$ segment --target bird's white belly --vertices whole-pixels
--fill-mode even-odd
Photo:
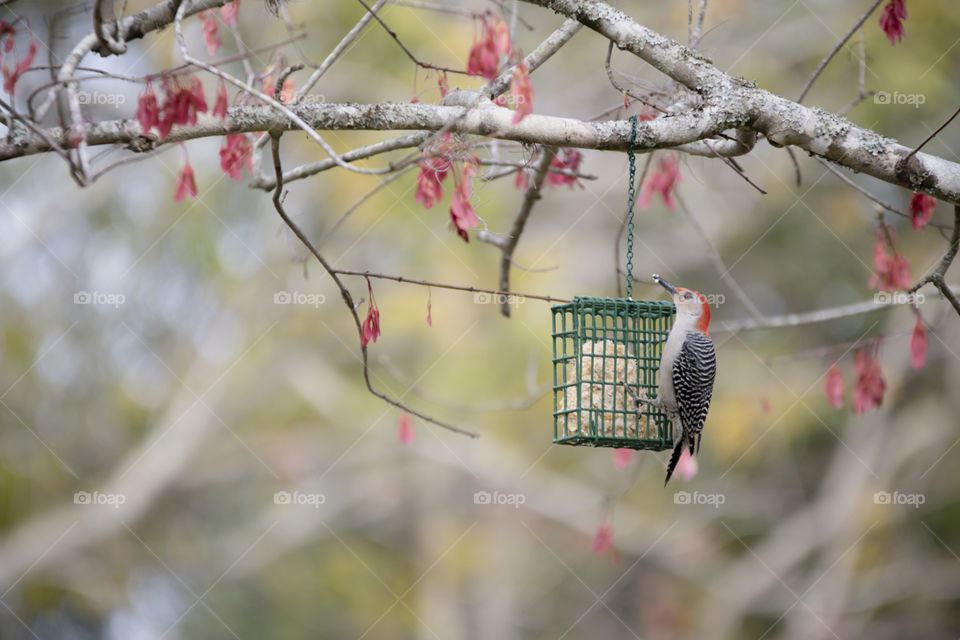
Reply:
[[[662,407],[669,412],[676,412],[677,405],[672,373],[672,365],[676,360],[682,348],[686,332],[679,332],[673,331],[670,335],[663,348],[659,376],[659,389],[658,394],[660,398]]]

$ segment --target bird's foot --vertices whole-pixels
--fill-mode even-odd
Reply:
[[[657,398],[652,399],[648,397],[645,389],[641,388],[638,394],[634,389],[623,383],[624,388],[637,405],[637,410],[641,409],[644,404],[656,407],[659,407],[659,399]]]

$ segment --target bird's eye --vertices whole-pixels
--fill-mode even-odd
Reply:
[[[692,294],[689,292],[685,292],[684,294],[684,298],[689,300],[690,299],[692,298]]]

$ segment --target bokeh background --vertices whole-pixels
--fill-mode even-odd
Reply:
[[[636,274],[656,273],[725,300],[713,310],[719,374],[696,477],[661,487],[666,454],[640,453],[618,470],[610,450],[552,446],[549,304],[526,299],[507,320],[472,294],[376,281],[383,336],[370,349],[374,384],[421,410],[481,434],[473,440],[413,419],[414,441],[400,443],[398,411],[369,395],[363,387],[356,331],[332,284],[280,222],[267,194],[231,180],[218,170],[218,140],[199,140],[115,170],[81,191],[55,156],[36,156],[3,163],[0,180],[0,637],[7,638],[769,638],[955,638],[960,627],[960,488],[957,484],[960,320],[930,289],[920,310],[931,331],[926,366],[912,370],[908,345],[915,317],[907,305],[798,327],[729,331],[749,312],[723,281],[692,219],[702,227],[732,275],[764,314],[779,315],[869,300],[877,207],[800,153],[801,185],[786,152],[762,143],[740,162],[763,196],[718,161],[683,157],[679,194],[689,211],[667,209],[659,198],[637,215]],[[332,234],[334,222],[380,180],[338,170],[290,185],[286,207],[336,266],[496,289],[499,251],[479,241],[464,244],[448,226],[448,198],[428,212],[414,201],[415,171],[378,190]],[[559,296],[618,294],[614,242],[623,220],[627,185],[625,154],[585,151],[581,187],[546,188],[515,254],[514,290]],[[710,0],[702,49],[721,69],[793,98],[818,62],[870,3]],[[946,4],[908,0],[904,42],[892,47],[872,16],[864,26],[866,89],[923,96],[923,104],[880,104],[868,98],[849,112],[851,120],[910,145],[919,143],[956,109],[960,15]],[[418,73],[383,30],[371,25],[314,90],[329,102],[438,101],[437,78]],[[533,76],[536,113],[588,118],[623,101],[604,76],[605,40],[585,28]],[[446,3],[448,14],[391,4],[381,14],[421,59],[463,69],[477,27],[458,10],[497,8],[478,0]],[[320,61],[363,14],[358,2],[290,3],[289,15],[309,36],[284,49],[289,61]],[[853,344],[882,335],[880,354],[887,389],[882,408],[857,417],[851,410]],[[836,112],[858,97],[857,35],[817,82],[805,102]],[[171,29],[132,44],[128,55],[84,63],[140,77],[180,64]],[[522,198],[508,179],[476,185],[473,203],[487,230],[506,234]],[[917,279],[937,263],[946,243],[934,227],[918,233],[903,219],[886,213]],[[619,2],[642,25],[685,41],[687,4]],[[253,0],[242,0],[239,33],[250,48],[287,39],[288,28]],[[514,44],[528,52],[562,22],[552,12],[519,3]],[[133,118],[140,85],[101,80],[88,88],[124,99],[87,108],[91,119]],[[617,78],[637,91],[671,88],[664,78],[627,54],[613,53]],[[91,27],[88,7],[77,6],[58,21],[54,51],[60,57]],[[15,2],[9,6],[42,37],[59,2]],[[847,382],[846,408],[828,406],[822,377],[837,358]],[[323,156],[301,133],[283,137],[285,167]],[[174,183],[187,155],[197,174],[198,198],[174,203]],[[960,129],[953,125],[927,146],[928,151],[959,162]],[[911,193],[867,178],[850,177],[904,211]],[[339,151],[397,134],[324,133]],[[191,20],[186,39],[202,54],[199,22]],[[613,548],[594,551],[597,531],[612,531]],[[514,504],[478,504],[474,494],[486,491]],[[283,291],[318,304],[274,304]],[[367,297],[362,278],[346,278],[355,298]],[[933,221],[949,225],[953,212],[941,202]],[[713,499],[679,505],[678,490]],[[525,151],[503,144],[501,158],[521,160]],[[452,86],[478,87],[480,80],[451,75]],[[635,296],[661,297],[653,285],[637,284]],[[260,71],[272,62],[268,52],[251,62]],[[230,36],[218,56],[237,52]]]

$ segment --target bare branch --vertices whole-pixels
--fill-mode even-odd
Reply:
[[[945,281],[945,276],[960,248],[960,205],[955,205],[954,210],[955,217],[953,233],[949,241],[948,248],[940,262],[934,270],[909,289],[908,293],[913,293],[926,284],[930,283],[934,285],[951,304],[960,316],[960,300]]]
[[[695,48],[699,45],[703,35],[703,29],[705,18],[707,0],[700,0],[696,23],[692,35],[691,33],[690,45]],[[692,0],[691,1],[690,7],[692,12]]]
[[[340,292],[342,298],[354,320],[358,336],[362,336],[361,322],[351,295],[338,276],[339,272],[330,265],[291,218],[287,214],[283,206],[283,174],[279,148],[280,133],[274,133],[272,139],[272,152],[275,171],[276,186],[273,196],[274,207],[285,223],[328,273]],[[437,420],[413,409],[374,388],[370,379],[367,346],[361,342],[361,355],[364,381],[371,394],[396,407],[440,427],[475,438],[477,434]]]
[[[397,282],[430,287],[476,293],[486,293],[496,296],[514,296],[518,298],[533,299],[554,303],[567,303],[571,300],[546,295],[523,293],[516,293],[504,290],[497,290],[445,283],[414,279],[408,277],[364,271],[341,269],[332,269],[336,274],[344,275],[361,276],[367,278],[383,279]]]
[[[751,316],[761,323],[764,321],[764,316],[749,298],[744,290],[733,277],[723,261],[717,249],[710,239],[706,232],[686,205],[678,192],[676,198],[691,224],[707,246],[709,255],[720,277],[730,288],[747,309]]]
[[[323,236],[318,244],[322,245],[335,233],[351,214],[371,197],[392,182],[406,175],[415,166],[411,165],[404,168],[384,179],[378,184],[368,191],[358,200],[348,207],[332,227],[328,230],[323,232]]]
[[[182,21],[185,14],[186,3],[180,5],[175,15],[174,24],[174,33],[181,55],[186,63],[194,65],[207,71],[253,96],[262,100],[291,120],[298,128],[302,130],[313,140],[318,143],[337,165],[352,172],[367,174],[383,173],[383,170],[365,169],[354,166],[344,161],[321,136],[286,105],[275,98],[267,95],[244,82],[199,59],[192,56],[187,49],[182,30]],[[75,87],[75,82],[67,86],[69,92],[71,87]],[[81,150],[86,141],[81,141]]]
[[[583,26],[576,20],[567,20],[524,59],[531,73],[544,63]],[[350,161],[375,155],[387,151],[401,148],[418,146],[426,142],[431,137],[431,132],[422,132],[391,141],[382,142],[345,153],[343,159]],[[480,95],[492,99],[500,95],[508,89],[514,73],[514,67],[510,67],[480,90]],[[285,181],[300,179],[331,168],[337,165],[330,160],[326,160],[296,168],[287,172],[284,177]],[[257,180],[252,186],[269,190],[275,185],[269,178],[264,177]],[[348,34],[337,47],[343,46],[355,37]],[[328,60],[335,59],[336,50],[328,56]],[[364,16],[370,17],[369,13]]]
[[[829,170],[849,186],[859,192],[884,209],[904,218],[911,219],[910,215],[894,207],[883,201],[859,185],[844,174],[830,163],[820,158],[816,158],[818,162]],[[949,230],[951,226],[933,222],[928,225]]]
[[[614,88],[622,94],[627,96],[640,103],[662,113],[667,113],[667,111],[654,103],[650,102],[647,98],[642,97],[630,92],[629,90],[621,86],[616,80],[611,65],[611,59],[613,47],[613,41],[609,41],[605,63],[605,70],[609,81]]]
[[[422,132],[376,143],[355,149],[342,154],[341,157],[344,161],[351,162],[394,150],[415,147],[422,143],[428,136],[429,132]],[[302,179],[337,166],[333,160],[329,158],[321,161],[297,167],[284,173],[284,183]],[[252,182],[249,186],[269,191],[273,189],[276,183],[272,177],[263,177]]]
[[[309,92],[332,65],[344,52],[350,44],[354,42],[363,29],[376,14],[375,14],[388,0],[378,0],[360,19],[341,40],[314,71],[303,85],[296,92],[291,102],[295,104],[299,103],[303,96]]]
[[[200,113],[196,125],[175,125],[167,138],[155,144],[165,144],[206,137],[217,137],[232,133],[307,129],[316,137],[314,130],[430,130],[493,137],[531,144],[611,150],[625,150],[629,144],[630,126],[628,121],[585,122],[574,119],[532,114],[513,124],[513,111],[485,100],[478,109],[452,105],[475,102],[475,92],[453,91],[448,95],[444,105],[417,103],[360,105],[356,104],[316,104],[288,107],[284,105],[279,113],[274,105],[230,107],[226,120]],[[743,124],[711,109],[661,118],[638,124],[636,147],[638,151],[676,147]],[[104,144],[151,143],[153,136],[145,136],[136,120],[114,120],[89,124],[87,132],[87,143],[92,146]],[[0,143],[0,160],[50,151],[49,143],[41,137],[24,132],[11,141]],[[65,135],[59,127],[44,130],[48,138],[60,144],[65,143]],[[391,168],[362,170],[353,166],[352,170],[367,174],[389,173]],[[344,159],[337,155],[335,161],[338,166],[348,165]],[[288,111],[295,114],[294,120],[285,116]],[[272,103],[273,97],[263,96]]]
[[[888,301],[870,300],[801,313],[765,317],[761,319],[751,318],[721,322],[715,332],[736,332],[753,329],[793,327],[810,324],[814,324],[851,316],[864,314],[888,308],[897,304],[892,298]]]
[[[801,103],[813,84],[828,64],[850,38],[861,26],[883,0],[875,0],[866,11],[840,40],[836,44],[833,48],[821,61],[802,89],[796,100],[797,103]]]
[[[579,30],[582,26],[578,20],[567,19],[547,38],[524,58],[530,75],[571,39]],[[480,90],[481,96],[492,99],[507,91],[514,75],[515,65],[506,69],[494,80]]]
[[[917,153],[907,162],[901,162],[910,149],[872,131],[860,127],[838,116],[809,108],[756,87],[752,84],[724,73],[695,51],[638,24],[628,16],[607,4],[585,0],[523,0],[529,3],[551,9],[569,18],[574,18],[616,43],[618,47],[631,52],[699,96],[707,109],[723,106],[727,118],[743,116],[743,120],[775,146],[792,145],[857,171],[953,203],[960,203],[960,165],[928,154]]]
[[[115,16],[113,0],[95,0],[93,12],[94,32],[97,36],[101,49],[105,49],[116,56],[125,53],[127,49],[125,42],[117,38],[118,28]]]
[[[379,15],[376,8],[368,6],[364,0],[357,0],[378,22],[391,37],[401,48],[410,60],[414,62],[417,66],[427,69],[452,73],[467,75],[467,71],[450,68],[436,65],[419,60],[406,46],[399,37],[396,32],[387,25]]]
[[[525,194],[521,207],[506,238],[502,247],[499,286],[502,291],[510,291],[510,270],[512,263],[512,257],[534,205],[541,197],[541,188],[550,166],[558,151],[555,147],[543,148],[541,157],[534,166],[534,174]],[[505,298],[501,303],[501,314],[510,318],[510,307],[509,300]]]
[[[902,162],[905,163],[909,161],[916,153],[933,139],[955,119],[960,113],[960,107],[946,121],[925,139],[905,157],[903,158]]]

